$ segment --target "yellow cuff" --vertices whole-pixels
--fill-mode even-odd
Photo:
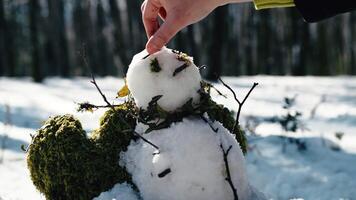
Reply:
[[[271,8],[287,7],[291,7],[295,6],[294,1],[295,0],[254,0],[254,2],[256,10]]]

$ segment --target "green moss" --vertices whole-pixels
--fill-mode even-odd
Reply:
[[[62,200],[62,199],[71,200],[88,200],[111,188],[115,183],[128,181],[127,182],[131,183],[131,176],[126,170],[118,165],[119,153],[126,150],[131,140],[135,139],[130,130],[134,129],[135,125],[135,120],[127,115],[128,111],[126,106],[121,106],[115,112],[112,110],[107,111],[101,120],[99,129],[93,132],[90,138],[87,137],[85,132],[82,128],[80,122],[70,115],[59,116],[49,119],[45,124],[38,132],[29,148],[27,160],[32,180],[39,191],[45,195],[47,199]],[[123,120],[127,121],[124,124]]]
[[[161,71],[161,67],[160,66],[157,58],[153,58],[155,59],[151,60],[150,65],[151,72],[157,73]]]

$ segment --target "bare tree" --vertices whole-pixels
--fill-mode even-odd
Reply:
[[[31,52],[32,58],[32,62],[31,66],[32,70],[32,76],[34,81],[37,82],[41,82],[43,79],[40,63],[40,52],[39,37],[38,20],[40,12],[40,6],[38,0],[29,0],[29,10],[30,30],[31,45],[32,47]]]

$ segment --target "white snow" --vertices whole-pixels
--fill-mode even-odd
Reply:
[[[158,103],[165,111],[173,111],[182,106],[192,97],[195,103],[199,100],[198,90],[200,89],[200,85],[201,77],[198,69],[191,58],[191,64],[181,72],[173,76],[174,71],[185,63],[177,59],[177,54],[173,53],[172,50],[164,47],[162,50],[144,59],[143,58],[148,54],[146,50],[143,51],[134,56],[127,73],[127,80],[128,86],[135,99],[136,104],[140,107],[147,108],[148,104],[154,96],[163,95]],[[152,72],[150,66],[151,61],[156,58],[160,66],[162,71],[156,72]]]
[[[185,199],[196,200],[214,200],[219,199],[230,200],[234,199],[233,192],[225,179],[227,174],[223,158],[223,153],[220,147],[221,144],[226,152],[231,145],[228,157],[229,166],[231,173],[231,177],[237,191],[240,200],[247,200],[249,195],[249,187],[246,175],[245,164],[242,152],[238,144],[231,133],[227,130],[219,123],[212,124],[213,128],[218,128],[218,132],[214,132],[210,126],[201,119],[185,119],[181,122],[175,123],[169,128],[153,131],[143,136],[160,148],[160,154],[153,155],[156,151],[154,148],[141,140],[134,142],[128,147],[128,151],[121,155],[121,164],[125,166],[132,175],[133,181],[139,189],[144,200],[181,200]],[[167,169],[171,169],[170,173],[163,177],[158,175]],[[136,132],[143,132],[146,127],[142,126],[138,126]]]
[[[237,93],[242,98],[255,81],[260,83],[246,103],[242,111],[241,122],[243,126],[248,116],[252,115],[261,118],[283,114],[282,103],[283,97],[298,94],[296,108],[304,113],[302,119],[310,130],[305,132],[291,133],[283,133],[279,126],[267,122],[260,125],[256,129],[258,136],[248,138],[250,149],[246,158],[246,166],[249,182],[271,199],[311,199],[315,200],[356,199],[356,172],[356,77],[289,77],[256,76],[252,77],[222,77]],[[45,120],[52,115],[67,113],[73,114],[81,120],[86,130],[92,130],[98,127],[98,120],[104,111],[100,110],[93,113],[77,113],[75,102],[89,101],[96,104],[104,104],[100,96],[95,89],[88,78],[65,79],[55,78],[46,79],[45,84],[37,84],[25,79],[18,79],[0,78],[0,161],[0,198],[7,200],[43,199],[32,184],[26,167],[25,153],[20,150],[21,144],[28,144],[31,139],[29,135],[41,126],[41,122]],[[122,100],[115,100],[116,92],[124,83],[122,79],[108,77],[97,78],[97,82],[111,102],[118,103]],[[298,137],[306,141],[308,150],[300,153],[293,145],[288,146],[284,154],[281,150],[283,140],[279,139],[279,135]],[[214,94],[214,99],[232,109],[236,110],[237,106],[230,94],[221,84],[215,84],[217,88],[230,97],[226,99]],[[320,100],[325,95],[325,102],[320,104],[315,113],[314,118],[310,118],[310,112]],[[339,141],[335,136],[335,132],[343,132],[345,136]],[[340,151],[331,151],[330,146],[339,146]],[[6,119],[10,117],[10,125],[5,125]],[[7,115],[5,104],[11,109]]]
[[[133,190],[131,185],[125,182],[125,183],[120,184],[116,184],[112,189],[106,192],[101,193],[98,197],[97,197],[92,200],[139,200],[139,198],[136,192]]]

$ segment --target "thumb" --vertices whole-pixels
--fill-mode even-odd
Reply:
[[[177,33],[184,26],[179,25],[179,23],[177,23],[177,20],[167,17],[165,21],[156,32],[155,34],[150,37],[146,45],[146,48],[149,54],[152,54],[158,51],[170,41]]]

